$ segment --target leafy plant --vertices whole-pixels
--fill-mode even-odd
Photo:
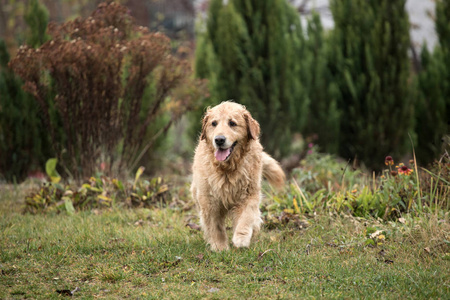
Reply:
[[[413,176],[414,161],[410,162],[410,168],[402,163],[396,166],[394,170],[392,168],[393,161],[387,163],[389,166],[389,170],[385,170],[383,175],[380,178],[380,185],[379,189],[380,199],[382,204],[381,208],[385,210],[383,214],[382,210],[377,213],[377,216],[387,219],[394,215],[398,218],[402,213],[411,211],[413,209],[420,211],[422,211],[421,204],[414,201],[418,199],[419,194],[418,193],[419,187],[416,180],[417,176]]]
[[[313,213],[317,210],[333,207],[338,210],[342,210],[342,203],[333,203],[344,191],[351,190],[367,181],[362,171],[353,169],[348,163],[329,154],[317,153],[317,147],[311,144],[306,156],[301,162],[299,168],[293,170],[291,181],[284,193],[272,195],[269,193],[270,198],[274,199],[275,203],[269,204],[266,208],[273,211],[288,209],[287,212],[296,213]]]
[[[447,183],[450,166],[447,162],[440,164],[433,171],[423,170],[422,175],[419,177],[415,161],[411,161],[409,166],[399,164],[394,167],[394,160],[389,155],[386,159],[385,163],[387,167],[379,176],[371,178],[360,170],[354,170],[343,162],[331,156],[313,152],[304,159],[300,168],[294,170],[291,182],[283,193],[267,193],[273,202],[263,206],[264,213],[271,218],[281,213],[300,214],[312,214],[323,211],[343,213],[348,213],[357,217],[373,217],[385,220],[396,220],[406,213],[421,214],[432,209],[438,212],[439,210],[448,211],[450,190]],[[421,177],[424,186],[419,185]]]
[[[124,182],[115,178],[110,178],[101,174],[91,178],[79,186],[75,185],[66,185],[59,183],[60,177],[55,177],[55,168],[56,160],[50,160],[47,164],[47,175],[51,178],[51,182],[46,182],[38,191],[30,193],[25,199],[25,212],[36,213],[55,211],[59,212],[64,211],[71,215],[76,211],[82,210],[104,208],[109,208],[113,206],[140,207],[151,207],[166,202],[169,189],[168,185],[159,177],[148,180],[140,178],[145,168],[139,167],[133,182]]]

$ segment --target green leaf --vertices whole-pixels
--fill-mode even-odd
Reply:
[[[64,202],[66,211],[68,215],[72,215],[76,212],[75,211],[72,201],[69,197],[63,197]]]
[[[368,236],[373,233],[377,231],[377,228],[371,227],[367,227],[366,230],[367,236]]]
[[[375,246],[375,243],[373,239],[368,239],[365,241],[365,245],[367,246],[370,245]]]
[[[113,179],[112,181],[113,183],[116,187],[118,189],[123,192],[124,191],[124,187],[121,181],[117,179]]]
[[[133,186],[134,190],[136,187],[136,185],[140,177],[143,173],[145,169],[142,165],[141,167],[139,167],[137,171],[135,176],[135,180]]]
[[[57,183],[61,180],[61,177],[56,170],[56,166],[58,161],[56,158],[52,158],[48,160],[47,161],[45,167],[46,172],[47,174],[50,178],[52,182]]]
[[[300,214],[300,209],[297,203],[297,201],[294,195],[293,199],[293,203],[295,211],[297,214]]]

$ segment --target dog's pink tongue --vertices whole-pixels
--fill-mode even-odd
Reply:
[[[227,158],[231,151],[229,147],[228,149],[218,149],[215,153],[215,158],[219,161],[223,161]]]

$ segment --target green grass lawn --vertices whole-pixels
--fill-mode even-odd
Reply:
[[[53,213],[34,215],[21,213],[22,193],[2,185],[0,199],[0,299],[29,298],[46,299],[64,297],[56,291],[78,289],[73,295],[78,298],[211,299],[226,299],[259,298],[266,299],[323,298],[391,298],[448,299],[450,292],[449,215],[439,218],[433,215],[416,218],[405,217],[404,223],[393,223],[359,219],[346,215],[334,216],[322,214],[306,219],[307,227],[302,230],[292,225],[273,229],[264,228],[248,249],[232,249],[228,252],[212,253],[205,244],[200,232],[185,226],[187,222],[196,222],[194,211],[182,212],[175,209],[116,209],[75,213],[71,215]],[[368,236],[375,229],[383,232],[369,241]]]

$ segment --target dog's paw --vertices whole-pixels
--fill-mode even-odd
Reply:
[[[210,246],[211,246],[211,250],[215,252],[218,252],[222,251],[229,250],[229,246],[228,243],[211,243]]]
[[[235,247],[239,248],[242,247],[249,247],[250,245],[252,234],[250,233],[242,234],[244,233],[235,233],[233,237],[232,241]]]

